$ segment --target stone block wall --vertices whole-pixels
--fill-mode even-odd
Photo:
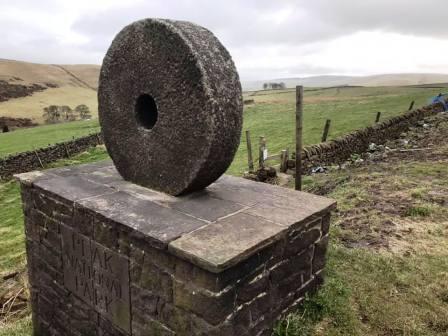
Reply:
[[[179,198],[175,198],[124,182],[111,166],[95,165],[24,174],[20,176],[25,217],[26,241],[35,335],[202,335],[269,335],[276,321],[300,304],[306,293],[317,289],[322,282],[331,211],[335,205],[333,201],[316,196],[236,178],[227,177],[211,186],[207,192]]]
[[[325,230],[329,221],[329,214],[324,219],[320,217],[305,223],[288,232],[283,239],[260,251],[243,262],[222,272],[217,274],[165,254],[161,255],[162,263],[152,257],[151,251],[145,253],[145,248],[135,250],[140,259],[132,258],[131,279],[133,297],[137,298],[132,315],[137,318],[133,322],[133,332],[137,335],[143,335],[148,321],[166,331],[166,335],[271,335],[275,321],[290,312],[300,304],[306,294],[316,290],[323,282],[323,271],[328,240],[328,234]]]
[[[0,159],[0,179],[6,179],[11,178],[14,174],[18,174],[31,171],[37,169],[41,169],[41,163],[45,165],[64,158],[77,154],[97,145],[102,144],[103,140],[100,132],[68,141],[59,143],[43,148],[36,149],[35,151],[29,151],[20,153],[15,155],[11,155],[3,159]]]
[[[418,121],[434,114],[444,111],[442,104],[434,104],[423,108],[407,112],[402,115],[397,116],[363,129],[357,130],[343,136],[327,142],[304,147],[302,154],[302,164],[305,170],[309,170],[313,167],[323,165],[339,164],[345,162],[354,153],[362,153],[366,151],[371,143],[380,144],[384,144],[386,141],[398,138],[404,132],[408,130],[410,126],[415,125]],[[295,160],[290,160],[288,163],[289,168],[294,168],[295,164]]]

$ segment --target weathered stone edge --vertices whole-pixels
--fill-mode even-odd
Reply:
[[[225,271],[230,268],[258,253],[265,248],[285,238],[294,226],[297,226],[297,223],[292,223],[289,227],[278,223],[273,223],[284,228],[283,230],[272,236],[262,241],[250,249],[245,251],[248,253],[238,255],[220,264],[215,264],[186,251],[176,246],[176,241],[182,238],[183,235],[168,243],[168,251],[173,255],[178,257],[199,267],[216,274]],[[333,200],[333,203],[324,208],[316,214],[321,215],[327,213],[331,213],[331,211],[335,210],[337,206],[337,202]],[[209,225],[214,225],[215,222],[200,228],[203,229]],[[306,223],[309,218],[302,221]]]
[[[284,238],[285,238],[288,231],[288,227],[284,227],[284,229],[280,231],[276,234],[262,241],[255,245],[250,249],[246,250],[244,254],[239,254],[232,258],[231,258],[224,262],[219,264],[215,264],[192,253],[189,253],[182,249],[176,246],[176,241],[183,237],[182,236],[172,241],[168,245],[168,250],[171,254],[213,273],[220,273],[232,267],[254,255],[263,249]],[[214,225],[212,223],[208,225]]]
[[[157,241],[141,232],[137,230],[140,233],[153,241],[153,246],[160,249],[163,249],[176,256],[201,268],[216,274],[220,273],[236,265],[240,262],[247,259],[276,242],[286,237],[287,233],[294,227],[297,227],[302,222],[306,222],[307,218],[302,221],[286,225],[274,222],[275,225],[285,228],[272,236],[258,243],[248,250],[244,251],[247,253],[237,255],[220,264],[216,264],[198,256],[192,253],[190,253],[176,246],[176,241],[180,239],[188,233],[183,234],[169,242],[164,247],[160,246],[156,246]],[[34,171],[15,175],[13,176],[21,183],[28,186],[33,186],[34,182],[58,176],[49,171],[44,172],[40,171]],[[318,215],[330,212],[335,209],[337,204],[335,200],[329,199],[328,205],[322,208],[316,215]],[[217,222],[212,222],[212,223],[202,226],[201,229],[209,225],[213,225]],[[323,198],[325,197],[315,195],[316,197]],[[275,186],[279,191],[281,187]]]

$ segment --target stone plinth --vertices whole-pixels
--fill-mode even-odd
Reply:
[[[22,186],[26,231],[26,241],[35,335],[269,335],[275,321],[300,303],[306,292],[314,290],[322,283],[328,237],[330,214],[336,203],[326,198],[228,176],[224,176],[204,190],[181,197],[170,196],[124,181],[110,162],[22,174],[18,176]]]

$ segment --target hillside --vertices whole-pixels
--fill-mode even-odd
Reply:
[[[60,87],[64,86],[85,87],[86,85],[81,83],[77,78],[94,88],[97,88],[98,84],[98,79],[100,67],[99,65],[63,65],[41,64],[10,60],[0,59],[0,80],[4,80],[11,83],[24,84],[54,84]]]
[[[243,82],[243,89],[247,91],[254,90],[259,90],[263,88],[263,83],[270,82],[284,82],[287,87],[294,87],[297,85],[302,85],[306,87],[320,87],[343,86],[403,86],[429,84],[442,83],[448,83],[448,74],[414,74],[384,74],[369,76],[334,76],[330,75],[322,76],[316,76],[300,78],[282,78],[265,80],[249,81]]]
[[[67,86],[63,86],[58,88],[49,88],[44,91],[34,93],[30,96],[10,100],[0,103],[0,116],[19,118],[30,118],[34,122],[41,124],[44,122],[42,116],[44,107],[51,105],[67,105],[73,108],[81,104],[87,105],[92,112],[93,116],[97,117],[97,100],[96,91],[83,87]]]
[[[0,100],[0,116],[18,118],[29,118],[36,123],[43,123],[42,112],[43,108],[50,105],[67,105],[73,108],[80,104],[86,104],[91,110],[95,118],[97,114],[97,90],[100,65],[62,65],[40,64],[0,59],[0,97],[6,97]],[[423,85],[448,82],[448,75],[438,74],[386,74],[382,75],[360,77],[348,76],[318,76],[303,78],[287,78],[243,82],[243,89],[247,91],[252,90],[260,90],[264,82],[284,82],[287,87],[293,87],[300,84],[309,87],[356,86],[398,86]]]
[[[44,107],[51,105],[67,105],[73,108],[80,104],[87,104],[95,117],[97,114],[97,102],[96,91],[98,83],[100,65],[59,65],[39,64],[0,59],[0,83],[3,83],[0,89],[6,92],[0,92],[6,99],[0,103],[0,116],[18,118],[29,118],[34,122],[39,123],[43,123],[42,112]]]

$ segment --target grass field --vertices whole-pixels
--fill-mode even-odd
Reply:
[[[439,93],[440,89],[435,88],[389,87],[347,87],[332,89],[309,89],[305,91],[304,122],[304,144],[311,144],[320,142],[322,130],[326,119],[331,119],[332,123],[329,135],[329,139],[345,134],[350,131],[373,124],[377,111],[382,111],[382,118],[390,117],[404,112],[409,106],[411,101],[415,100],[415,107],[426,105],[429,98]],[[254,152],[257,153],[257,145],[259,136],[266,136],[269,153],[276,153],[286,148],[294,149],[295,107],[295,91],[287,90],[249,92],[244,95],[246,99],[254,99],[255,104],[245,106],[243,132],[241,143],[233,163],[229,169],[230,174],[242,174],[247,167],[247,150],[244,130],[250,130]],[[0,157],[10,154],[34,148],[88,134],[98,129],[97,121],[87,122],[78,122],[39,127],[33,129],[21,130],[0,135]]]
[[[429,336],[448,335],[448,229],[446,200],[448,196],[448,145],[444,140],[448,134],[448,118],[443,122],[433,122],[446,133],[437,135],[431,128],[424,134],[416,134],[417,146],[422,147],[434,144],[433,149],[421,153],[419,157],[397,151],[389,155],[386,160],[304,178],[305,190],[312,192],[328,188],[327,195],[337,200],[339,210],[333,215],[325,285],[318,293],[307,298],[304,304],[297,312],[290,315],[277,326],[274,336],[366,336],[400,335],[407,336]],[[0,275],[23,269],[25,265],[23,222],[19,191],[15,182],[0,182],[0,233],[2,238],[0,248]],[[2,326],[0,321],[0,336],[31,336],[31,320],[27,315],[17,321],[9,321]],[[57,162],[53,166],[77,164],[97,161],[105,157],[104,148],[97,147],[68,160]]]
[[[304,118],[303,122],[304,144],[320,143],[323,127],[327,118],[332,120],[329,137],[331,139],[357,129],[373,124],[377,111],[381,111],[383,119],[400,114],[408,109],[411,101],[415,100],[415,107],[425,106],[429,98],[439,93],[439,89],[432,89],[401,87],[348,87],[346,88],[324,89],[319,90],[309,89],[305,91],[304,100]],[[250,130],[253,144],[257,144],[259,136],[266,136],[269,153],[277,153],[286,148],[295,149],[295,90],[286,90],[284,91],[262,91],[244,94],[246,99],[254,99],[255,104],[247,106],[244,113],[244,130]],[[230,169],[230,173],[241,173],[246,167],[247,154],[246,143],[243,136],[238,152]]]
[[[6,133],[0,133],[0,157],[4,157],[8,155],[47,146],[54,143],[64,141],[94,133],[99,131],[99,126],[97,118],[92,120],[80,121],[42,126],[24,129]]]

